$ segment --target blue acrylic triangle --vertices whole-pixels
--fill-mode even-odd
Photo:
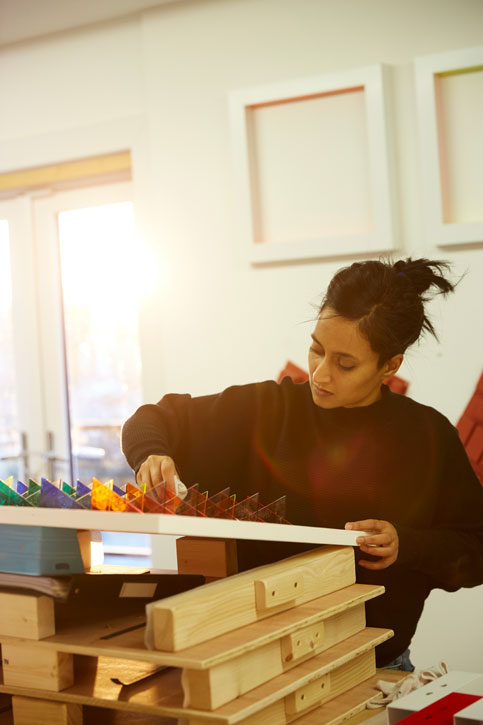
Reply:
[[[61,490],[46,478],[41,478],[41,487],[39,503],[39,507],[58,508],[74,508],[78,509],[83,507],[79,504],[68,494]]]
[[[29,489],[27,485],[26,485],[21,481],[17,481],[16,490],[19,495],[23,495],[27,493]]]

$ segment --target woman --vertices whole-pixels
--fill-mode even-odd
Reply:
[[[358,540],[358,582],[385,585],[386,593],[366,604],[368,626],[393,628],[395,636],[377,648],[377,666],[394,665],[413,670],[407,651],[428,594],[436,586],[450,591],[483,583],[483,490],[470,465],[455,428],[436,410],[389,391],[382,381],[399,370],[405,350],[425,331],[436,334],[423,308],[431,290],[447,294],[455,288],[444,275],[447,265],[441,262],[408,259],[394,263],[367,260],[339,271],[331,282],[320,309],[309,353],[309,383],[295,384],[287,377],[279,385],[272,381],[228,388],[220,394],[194,398],[187,395],[167,395],[156,405],[144,405],[124,424],[123,449],[140,482],[152,486],[164,479],[175,490],[174,476],[214,493],[229,485],[239,500],[258,491],[263,502],[287,495],[287,520],[299,524],[370,531],[371,536]],[[266,544],[240,542],[239,556],[243,567],[260,565],[273,557],[294,553],[294,547],[272,552]]]

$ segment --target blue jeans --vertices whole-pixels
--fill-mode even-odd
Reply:
[[[394,669],[403,671],[408,672],[413,672],[415,668],[410,659],[410,650],[408,649],[398,657],[390,663],[382,667],[385,669]]]

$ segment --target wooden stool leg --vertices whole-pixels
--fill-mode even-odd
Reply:
[[[210,580],[229,576],[238,572],[238,565],[236,541],[232,540],[186,537],[176,539],[178,574],[202,574]]]
[[[0,625],[0,634],[38,640],[55,634],[54,602],[52,598],[38,594],[32,594],[3,591],[0,595],[0,610],[9,614],[2,618]]]
[[[3,644],[2,649],[3,670],[4,684],[8,686],[30,687],[45,690],[59,691],[71,686],[74,682],[73,655],[48,649],[42,650],[38,648],[34,650],[27,645]]]
[[[13,696],[12,699],[14,725],[82,725],[82,707],[81,705],[44,700],[17,696]]]

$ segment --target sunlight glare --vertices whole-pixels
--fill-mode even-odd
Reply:
[[[133,207],[131,201],[67,211],[59,213],[59,230],[64,300],[68,307],[90,306],[95,299],[97,313],[107,312],[114,307],[135,309],[143,296],[149,291],[150,281],[154,284],[155,269],[148,257],[145,244],[138,237],[135,226]]]
[[[10,266],[9,228],[7,220],[0,219],[0,263],[3,274],[0,286],[0,304],[3,309],[9,308],[11,305],[12,288]]]

